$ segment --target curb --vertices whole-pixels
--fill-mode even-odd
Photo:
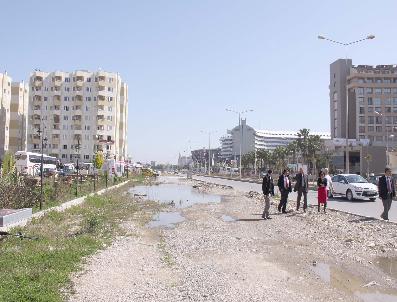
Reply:
[[[111,186],[112,187],[105,188],[99,191],[91,193],[87,195],[74,199],[65,202],[57,206],[52,207],[33,214],[31,217],[3,227],[0,227],[0,231],[8,231],[13,228],[18,226],[22,227],[26,225],[33,219],[39,218],[44,216],[50,212],[54,211],[58,212],[62,212],[74,206],[80,205],[80,204],[84,203],[86,198],[96,195],[101,195],[105,193],[110,190],[118,188],[124,185],[130,181],[128,180],[119,184]]]

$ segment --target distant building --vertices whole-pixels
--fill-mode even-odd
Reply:
[[[179,168],[183,168],[190,165],[192,162],[192,158],[188,156],[181,156],[179,153],[178,162],[178,166]]]
[[[246,119],[242,119],[241,125],[235,127],[231,130],[228,131],[228,135],[223,137],[220,139],[221,145],[221,159],[226,160],[235,159],[239,157],[240,151],[240,141],[242,142],[241,147],[241,154],[243,155],[256,150],[274,150],[275,148],[285,146],[298,138],[297,131],[284,131],[262,130],[257,130],[246,124]],[[319,135],[322,140],[330,140],[330,134],[322,132],[310,132],[311,135]]]
[[[193,150],[192,149],[191,154],[192,160],[195,166],[204,166],[208,165],[208,162],[210,158],[211,160],[211,165],[215,165],[216,163],[220,162],[221,156],[221,148],[216,148],[210,149],[210,152],[208,152],[208,149],[204,148],[201,149]]]
[[[27,113],[29,93],[28,92],[28,87],[24,83],[16,82],[12,82],[12,78],[5,73],[4,74],[0,73],[0,150],[0,158],[1,160],[7,151],[14,153],[19,150],[25,150],[26,146]]]

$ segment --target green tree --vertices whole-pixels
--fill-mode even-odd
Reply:
[[[300,129],[297,134],[298,136],[297,143],[297,147],[299,151],[303,158],[304,163],[308,164],[309,158],[308,154],[309,148],[308,146],[309,142],[310,130],[305,128],[301,129]]]
[[[16,164],[13,154],[6,152],[3,159],[2,166],[2,177],[10,175],[15,172]]]
[[[272,153],[272,160],[275,166],[275,169],[280,172],[281,172],[286,165],[286,163],[287,151],[285,147],[277,146]]]
[[[102,152],[98,151],[98,153],[97,151],[94,157],[93,163],[95,168],[97,169],[101,169],[104,163],[104,156]]]

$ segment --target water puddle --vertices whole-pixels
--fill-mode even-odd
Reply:
[[[151,228],[159,227],[174,228],[176,224],[184,221],[186,219],[178,212],[161,212],[155,215],[154,214],[153,220],[146,225]]]
[[[157,201],[163,203],[169,204],[178,208],[183,208],[191,206],[194,204],[215,203],[219,203],[222,198],[220,195],[205,193],[200,192],[188,185],[182,184],[177,184],[174,183],[170,184],[163,184],[151,186],[137,186],[133,188],[128,191],[136,196],[141,196],[145,198],[145,199]]]
[[[375,259],[375,263],[383,272],[392,277],[396,279],[397,279],[397,257],[379,257]]]
[[[330,265],[325,263],[313,263],[311,267],[312,271],[323,281],[327,283],[334,288],[347,294],[353,295],[359,298],[364,302],[375,302],[379,301],[386,302],[397,302],[397,291],[393,290],[382,290],[380,291],[373,287],[378,285],[366,286],[366,283],[361,279],[354,275],[335,266]]]
[[[226,215],[222,215],[221,218],[224,222],[235,222],[236,220],[236,219],[230,216]]]

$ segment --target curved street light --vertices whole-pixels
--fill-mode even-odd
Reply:
[[[376,37],[374,36],[376,35],[370,34],[366,36],[366,37],[348,42],[344,42],[332,39],[329,38],[323,35],[319,35],[316,37],[320,40],[325,40],[335,44],[337,44],[345,47],[346,53],[345,61],[346,65],[346,71],[348,70],[347,55],[347,47],[368,40],[372,40]],[[349,156],[348,139],[348,128],[349,130],[348,121],[348,112],[349,108],[348,103],[348,89],[347,78],[346,80],[346,121],[345,119],[346,127],[345,125],[346,129],[345,128],[346,134],[346,152],[345,169],[347,174],[349,174],[350,167],[349,166],[350,160]]]

